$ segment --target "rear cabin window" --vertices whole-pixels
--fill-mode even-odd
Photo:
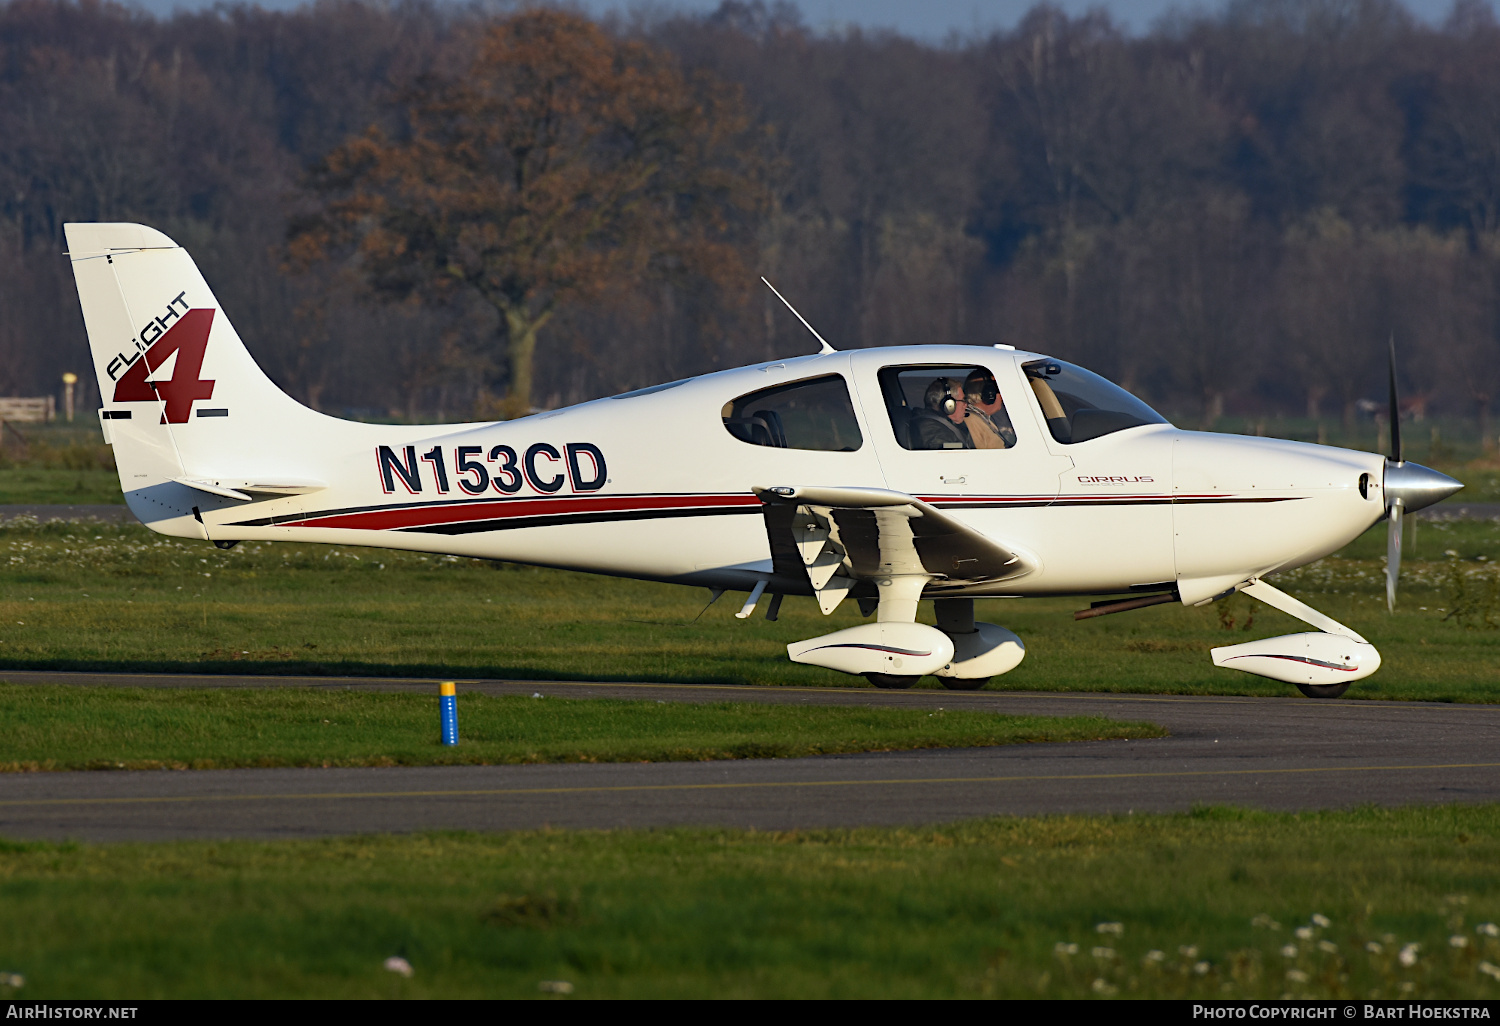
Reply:
[[[861,448],[862,438],[845,379],[839,375],[827,375],[761,390],[744,395],[726,404],[722,412],[725,428],[733,437],[750,444],[780,448],[823,451],[852,452]]]

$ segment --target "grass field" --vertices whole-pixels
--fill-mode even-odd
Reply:
[[[254,766],[362,766],[714,760],[1114,738],[1161,737],[1166,731],[1145,723],[1126,724],[1095,717],[1056,718],[1011,716],[959,710],[875,709],[713,703],[695,704],[464,695],[461,704],[459,746],[446,748],[439,743],[435,699],[429,696],[284,689],[273,690],[171,690],[0,685],[0,771],[83,769],[204,769]]]
[[[125,503],[115,470],[26,468],[0,469],[0,504],[28,505],[33,504],[98,505]]]
[[[1191,815],[996,819],[933,828],[762,833],[717,830],[561,831],[356,838],[319,841],[84,845],[35,843],[0,846],[0,894],[8,927],[0,933],[0,972],[24,974],[25,986],[8,994],[28,998],[279,997],[535,997],[543,980],[570,984],[574,997],[1389,997],[1499,997],[1500,809],[1487,807],[1281,815],[1208,808]],[[409,979],[381,968],[394,955],[413,966]]]
[[[247,543],[225,553],[204,543],[163,539],[138,526],[22,525],[0,531],[0,668],[27,668],[633,680],[865,686],[861,679],[787,661],[786,643],[861,622],[852,602],[825,619],[810,599],[789,598],[777,623],[736,620],[732,595],[705,611],[706,591],[447,557],[316,545]],[[1369,636],[1383,652],[1382,671],[1352,688],[1349,696],[1460,701],[1500,701],[1500,523],[1419,524],[1405,564],[1400,607],[1393,617],[1383,608],[1383,524],[1339,556],[1277,579],[1278,584]],[[1278,695],[1294,694],[1291,686],[1212,667],[1207,651],[1214,646],[1304,629],[1302,623],[1241,596],[1203,609],[1163,606],[1077,623],[1069,614],[1086,600],[980,601],[977,615],[1017,630],[1029,647],[1025,662],[991,686],[1009,688]]]

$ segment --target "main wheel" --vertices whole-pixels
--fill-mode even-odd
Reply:
[[[1297,687],[1305,697],[1316,699],[1336,699],[1343,695],[1352,684],[1345,683],[1326,685],[1317,685],[1297,683]]]
[[[977,678],[966,678],[938,677],[939,680],[945,688],[952,690],[969,691],[982,689],[990,681],[991,677]]]
[[[920,676],[899,675],[879,673],[867,673],[866,677],[875,687],[885,689],[909,689],[920,680]]]

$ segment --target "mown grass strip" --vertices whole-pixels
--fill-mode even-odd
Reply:
[[[865,997],[1496,998],[1500,957],[1500,806],[1278,814],[1207,808],[1190,814],[990,819],[929,828],[762,832],[697,829],[384,836],[311,841],[108,844],[0,843],[0,894],[8,925],[0,934],[0,970],[27,977],[17,997],[535,997],[542,981],[567,981],[576,997]],[[409,979],[381,968],[394,955],[415,968]]]
[[[307,689],[149,689],[0,684],[0,771],[109,769],[506,764],[581,762],[698,761],[1099,739],[1162,737],[1167,733],[1153,724],[1117,722],[1100,717],[1028,717],[974,711],[539,698],[469,694],[460,698],[460,745],[446,748],[439,743],[437,697]]]
[[[414,676],[865,687],[863,679],[787,661],[785,644],[864,622],[850,601],[826,618],[810,598],[790,597],[776,622],[737,619],[732,595],[705,611],[705,590],[424,554],[334,546],[248,542],[226,552],[199,541],[161,538],[138,526],[59,524],[5,527],[0,533],[0,668],[120,671]],[[1411,523],[1397,613],[1385,611],[1382,524],[1344,554],[1276,578],[1277,585],[1371,638],[1382,653],[1382,670],[1351,688],[1349,698],[1500,702],[1500,523]],[[1072,597],[978,602],[977,616],[1015,630],[1027,644],[1027,659],[990,686],[1003,689],[1296,696],[1293,686],[1211,665],[1211,647],[1306,630],[1301,622],[1241,595],[1200,609],[1170,604],[1076,623],[1070,613],[1086,601]],[[1461,580],[1466,614],[1451,615]]]

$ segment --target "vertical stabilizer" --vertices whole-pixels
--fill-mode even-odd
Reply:
[[[125,497],[134,515],[160,533],[207,538],[199,510],[213,508],[215,496],[180,481],[231,474],[247,479],[287,474],[288,442],[293,452],[324,417],[300,405],[270,381],[248,353],[189,254],[161,232],[138,224],[66,224],[65,232],[102,400],[100,415],[106,441],[113,445]]]

